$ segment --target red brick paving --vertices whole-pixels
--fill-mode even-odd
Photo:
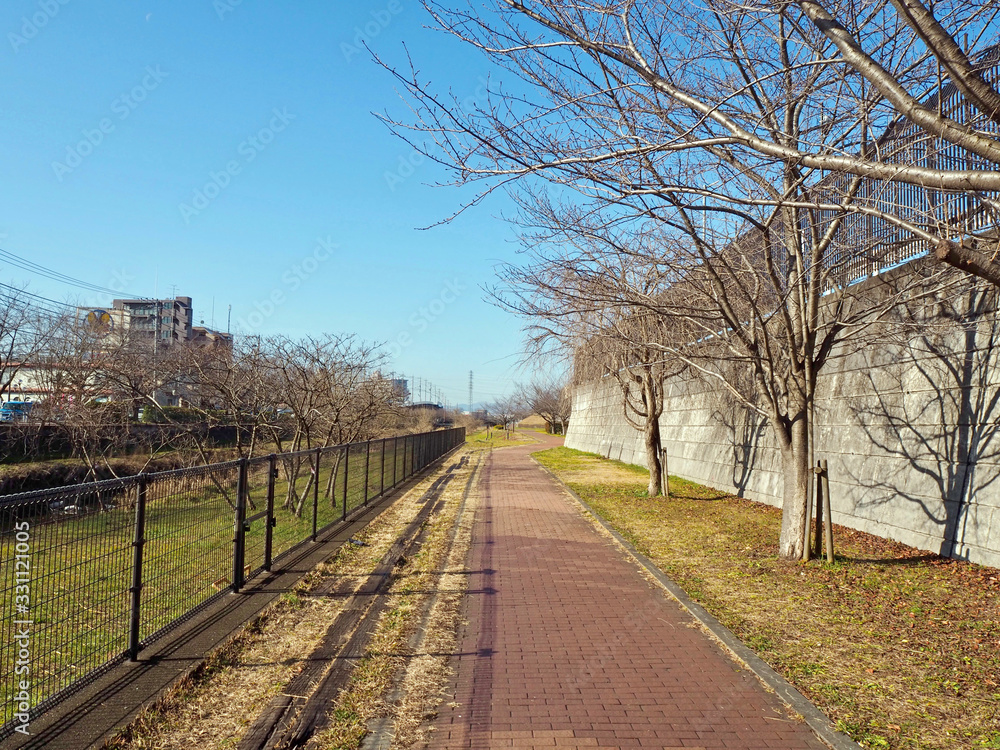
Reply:
[[[732,662],[675,601],[645,579],[617,547],[593,528],[559,486],[527,457],[538,445],[496,450],[481,476],[481,504],[476,516],[470,560],[470,591],[450,695],[435,723],[431,748],[716,748],[809,750],[827,748],[804,723],[789,719],[776,697],[765,691],[755,677]]]

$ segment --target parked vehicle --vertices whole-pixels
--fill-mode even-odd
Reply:
[[[0,406],[0,422],[21,422],[26,421],[34,404],[30,401],[10,401]]]

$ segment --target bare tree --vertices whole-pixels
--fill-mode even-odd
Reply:
[[[531,411],[545,419],[552,433],[564,434],[571,410],[571,402],[570,387],[568,383],[562,380],[539,381],[539,380],[521,388],[521,399]]]
[[[663,347],[670,339],[664,325],[664,319],[645,309],[631,310],[615,323],[614,330],[616,334],[610,341],[604,338],[604,357],[597,360],[618,384],[622,394],[623,413],[627,422],[643,434],[647,465],[650,471],[648,490],[650,497],[667,493],[667,469],[661,437],[660,420],[663,413],[665,380],[678,374],[683,369],[677,358],[664,353]]]
[[[24,368],[31,365],[45,347],[52,332],[58,327],[61,317],[36,307],[27,291],[8,285],[0,285],[0,399],[6,394],[10,395],[12,386]]]
[[[493,400],[486,408],[488,416],[495,421],[496,425],[505,431],[505,438],[509,439],[518,422],[528,414],[528,408],[522,399],[520,394],[513,394]]]
[[[665,486],[660,421],[663,411],[663,379],[680,374],[685,364],[667,349],[671,343],[684,343],[683,332],[692,330],[674,321],[673,330],[640,298],[643,293],[654,299],[665,288],[662,274],[649,260],[656,249],[643,246],[641,238],[618,235],[613,239],[575,213],[559,214],[543,201],[524,206],[538,232],[526,265],[507,264],[500,269],[502,285],[493,295],[501,306],[525,318],[530,350],[540,352],[553,345],[573,351],[575,382],[612,378],[621,390],[623,416],[633,428],[642,433],[650,476],[649,495],[659,495]]]
[[[848,4],[803,0],[794,3],[840,52],[840,62],[858,72],[900,115],[889,132],[896,143],[909,141],[904,160],[899,160],[903,174],[881,178],[909,182],[927,189],[908,200],[917,203],[936,223],[948,225],[936,241],[935,258],[1000,286],[1000,266],[997,262],[996,199],[1000,144],[996,126],[1000,121],[1000,94],[995,86],[1000,79],[997,17],[1000,12],[994,3],[978,1],[925,5],[919,0],[890,0],[888,4],[874,3],[868,15],[852,11]],[[909,51],[910,65],[904,72],[885,65],[882,46],[890,33],[895,44]],[[865,21],[880,12],[887,15],[893,14],[874,27]],[[840,169],[855,174],[867,174],[853,163]],[[895,212],[900,217],[909,206]],[[950,174],[939,168],[946,163]]]
[[[397,405],[398,395],[395,389],[377,374],[385,356],[379,347],[361,341],[352,336],[326,335],[319,337],[307,337],[297,341],[278,336],[267,341],[273,377],[283,404],[290,410],[293,423],[292,436],[287,447],[296,452],[359,440],[372,435],[377,428],[379,416]],[[288,481],[288,495],[284,505],[300,514],[314,482],[319,480],[311,473],[302,492],[297,491],[298,478],[307,461],[300,453],[286,458],[283,463]],[[333,478],[337,472],[335,467],[326,488],[326,495],[333,501]],[[282,449],[282,440],[279,436],[278,445]]]
[[[523,177],[540,177],[594,196],[633,203],[675,192],[721,198],[733,205],[791,203],[844,210],[908,245],[909,258],[937,246],[941,258],[971,272],[999,278],[991,261],[997,238],[977,230],[995,224],[996,191],[1000,190],[1000,141],[993,126],[997,95],[996,5],[988,0],[942,0],[929,9],[916,0],[805,0],[757,5],[715,0],[692,4],[678,0],[633,0],[617,4],[500,0],[494,13],[427,0],[424,4],[441,29],[483,52],[492,64],[529,86],[494,84],[478,109],[435,93],[413,72],[395,74],[415,99],[418,123],[389,122],[420,151],[456,169],[459,182],[484,182],[484,193]],[[793,166],[798,185],[813,189],[791,196],[780,190],[746,198],[741,179],[730,185],[725,167],[735,165],[741,175],[758,185],[781,186],[775,175]],[[720,165],[705,180],[680,165],[690,153],[710,154]],[[850,191],[818,189],[831,173],[864,178]],[[976,251],[972,253],[954,240],[964,236]]]
[[[130,403],[116,399],[114,389],[105,378],[105,373],[116,353],[118,346],[109,346],[103,331],[96,330],[74,316],[66,316],[47,340],[44,355],[38,355],[33,364],[37,383],[47,395],[33,414],[42,428],[47,424],[63,433],[74,452],[85,464],[91,477],[96,480],[102,472],[116,474],[110,459],[121,455],[129,449],[132,441]]]
[[[228,425],[234,427],[237,454],[249,458],[254,457],[260,445],[280,442],[284,429],[284,421],[278,410],[282,403],[282,392],[267,341],[257,336],[235,338],[231,346],[214,344],[200,347],[186,347],[189,386],[187,391],[189,406],[198,410],[208,425]]]
[[[622,386],[627,416],[636,428],[645,430],[652,493],[657,470],[658,418],[662,403],[662,380],[686,366],[767,420],[777,440],[785,476],[781,554],[794,558],[805,554],[805,528],[811,464],[816,385],[819,372],[850,346],[864,346],[879,335],[900,298],[934,291],[941,281],[916,272],[899,273],[849,287],[833,282],[851,256],[835,254],[843,213],[823,222],[806,210],[790,209],[772,212],[760,221],[705,203],[698,206],[702,217],[714,210],[711,221],[696,221],[689,208],[679,204],[673,216],[664,214],[641,225],[604,220],[594,211],[562,210],[538,201],[530,212],[534,232],[547,243],[532,250],[532,262],[502,272],[511,295],[501,298],[508,308],[534,319],[532,327],[540,340],[578,337],[589,342],[578,361],[603,363],[604,371],[588,375],[614,375]],[[733,374],[745,369],[750,388]]]
[[[779,441],[785,476],[781,555],[792,558],[803,555],[816,378],[839,344],[873,328],[901,291],[876,281],[856,289],[851,286],[972,228],[971,215],[934,196],[976,195],[976,222],[992,210],[987,191],[1000,188],[1000,171],[964,169],[961,162],[927,159],[925,144],[898,137],[899,102],[847,63],[823,23],[813,23],[798,2],[750,6],[719,0],[694,5],[673,1],[583,5],[550,0],[530,5],[504,0],[494,15],[424,3],[443,29],[481,50],[495,65],[519,79],[515,96],[496,84],[479,109],[459,108],[424,85],[415,74],[396,75],[416,100],[417,123],[396,123],[397,133],[455,171],[457,183],[480,182],[484,194],[515,181],[530,218],[552,236],[582,233],[624,254],[644,255],[649,270],[623,299],[621,284],[605,305],[649,309],[669,322],[672,338],[661,350],[728,388],[719,362],[742,362],[752,373],[754,396],[748,406],[767,418]],[[923,51],[896,39],[889,4],[872,1],[837,6],[854,15],[884,67],[910,91],[927,91],[936,71]],[[941,111],[937,137],[981,163],[994,151],[988,140]],[[566,221],[564,208],[550,209],[539,179],[576,193],[576,214]],[[969,6],[946,2],[968,26],[988,22],[993,11],[984,4]],[[616,233],[623,226],[644,241],[644,251],[628,250]],[[679,344],[676,330],[691,336]],[[604,315],[595,304],[587,315]]]

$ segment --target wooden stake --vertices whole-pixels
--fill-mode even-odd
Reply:
[[[824,458],[821,463],[822,469],[821,479],[826,499],[824,515],[825,523],[826,556],[829,563],[834,563],[834,550],[832,524],[832,514],[830,496],[828,469],[827,461]]]
[[[823,529],[824,509],[824,487],[822,479],[822,462],[817,461],[817,465],[814,470],[815,476],[816,514],[815,540],[814,544],[815,556],[818,558],[822,556]]]
[[[661,472],[661,488],[662,494],[665,499],[669,499],[669,486],[668,463],[668,456],[666,448],[661,448],[660,454]]]

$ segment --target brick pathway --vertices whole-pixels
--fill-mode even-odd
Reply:
[[[435,724],[431,748],[741,748],[784,748],[802,750],[827,748],[805,724],[788,718],[777,699],[762,688],[756,679],[725,656],[676,602],[640,575],[635,565],[584,518],[556,483],[527,458],[539,445],[495,451],[481,478],[482,502],[476,518],[470,562],[472,573],[454,684]]]

